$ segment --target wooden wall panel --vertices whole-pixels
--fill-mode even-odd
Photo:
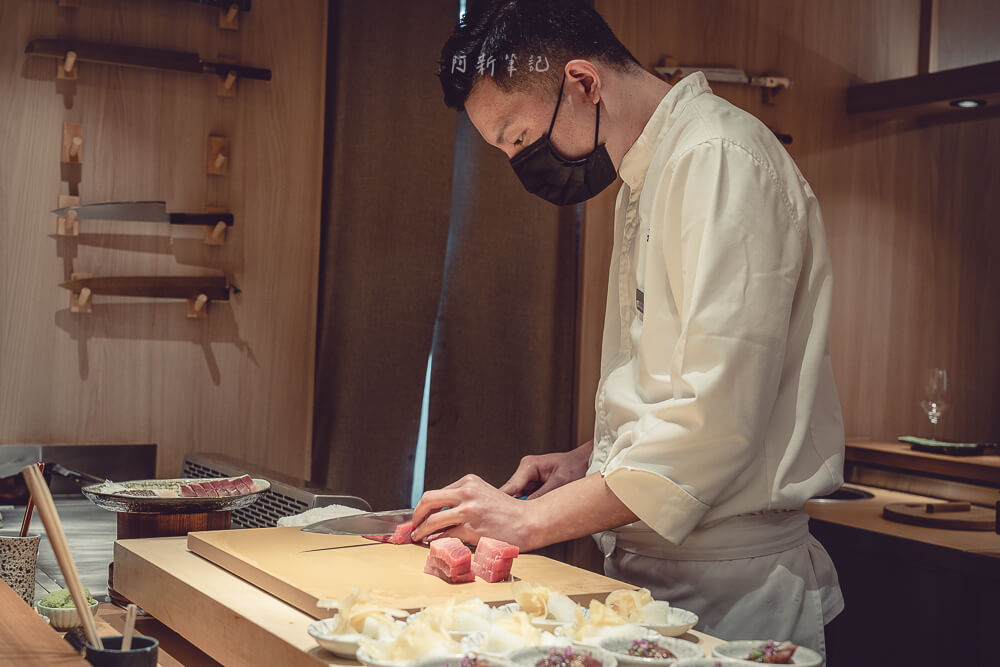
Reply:
[[[990,256],[1000,245],[1000,175],[993,156],[1000,152],[1000,127],[995,119],[926,127],[849,118],[844,111],[845,88],[852,84],[916,74],[920,0],[903,0],[808,3],[789,0],[745,2],[705,1],[598,0],[594,5],[643,64],[652,68],[663,55],[673,55],[684,65],[738,66],[755,73],[775,71],[794,79],[794,89],[782,93],[775,107],[764,106],[757,90],[715,83],[715,91],[795,140],[789,151],[817,194],[823,210],[835,269],[835,307],[830,343],[849,436],[889,439],[905,433],[930,435],[929,425],[919,408],[923,371],[932,366],[946,367],[953,377],[953,408],[945,415],[939,437],[974,440],[1000,439],[1000,345],[1000,302],[990,291],[1000,283],[1000,270]],[[583,347],[578,427],[582,440],[593,427],[593,398],[599,371],[599,349],[612,230],[613,191],[587,204],[585,270],[581,317]]]
[[[220,451],[303,478],[309,471],[325,73],[326,1],[259,0],[240,20],[239,32],[218,30],[218,11],[184,2],[85,0],[79,9],[59,9],[55,0],[16,0],[0,3],[0,366],[0,442],[157,442],[159,475],[177,474],[184,451]],[[83,123],[85,143],[79,187],[83,202],[163,199],[172,210],[197,211],[210,204],[229,208],[237,218],[226,245],[216,250],[165,226],[145,223],[84,223],[76,239],[54,238],[55,218],[47,212],[68,187],[60,178],[60,134],[63,121]],[[191,74],[137,70],[82,63],[73,95],[54,82],[54,62],[24,57],[24,46],[34,36],[57,36],[196,52],[209,59],[221,54],[274,71],[271,83],[240,81],[236,97],[216,97],[214,78]],[[103,275],[155,274],[196,275],[225,271],[244,292],[228,303],[212,303],[207,320],[186,320],[183,302],[148,302],[97,296],[91,314],[70,314],[67,293],[57,285],[74,271]],[[206,177],[206,139],[211,133],[231,137],[231,163],[228,177]]]

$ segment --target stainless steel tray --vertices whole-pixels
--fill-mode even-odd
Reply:
[[[237,496],[192,498],[188,497],[166,498],[122,495],[118,492],[110,493],[98,490],[104,483],[85,486],[81,490],[86,497],[103,509],[118,512],[157,514],[192,513],[233,510],[253,504],[271,487],[267,480],[254,478],[255,492]],[[177,478],[167,479],[140,480],[118,483],[128,489],[167,489],[181,483],[200,482],[205,478]]]

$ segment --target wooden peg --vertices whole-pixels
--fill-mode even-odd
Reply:
[[[216,136],[208,136],[207,151],[208,162],[207,173],[213,175],[228,175],[230,140],[226,137]]]
[[[63,123],[63,130],[62,155],[62,162],[77,163],[82,163],[83,130],[81,124],[73,123]]]
[[[61,61],[57,61],[57,79],[74,80],[78,79],[77,72],[77,51],[70,50],[66,53],[65,58]]]
[[[85,287],[78,292],[70,292],[70,312],[77,313],[87,313],[92,312],[92,295],[90,289]],[[71,273],[71,280],[78,280],[91,278],[93,274],[85,273]]]
[[[225,30],[239,30],[239,5],[233,2],[227,9],[220,8],[219,24],[218,28]]]
[[[200,294],[196,299],[192,300],[190,299],[186,300],[186,317],[193,319],[203,319],[207,317],[208,296],[204,294]]]
[[[62,236],[77,236],[79,233],[79,220],[75,211],[69,211],[65,217],[57,216],[57,235]],[[80,204],[80,196],[59,195],[57,202],[57,208],[63,208],[71,206],[76,206]]]
[[[229,97],[233,97],[236,95],[237,85],[237,74],[235,70],[230,70],[224,77],[220,75],[218,78],[218,83],[216,92],[218,96]]]
[[[205,245],[220,246],[225,244],[227,224],[223,221],[219,221],[214,227],[206,227],[203,241]]]

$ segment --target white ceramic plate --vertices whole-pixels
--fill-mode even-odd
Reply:
[[[658,667],[675,664],[679,659],[705,657],[704,649],[690,642],[672,637],[667,637],[647,630],[640,634],[625,635],[605,638],[598,643],[599,647],[614,655],[620,666],[651,667]],[[628,649],[632,646],[633,642],[641,639],[647,639],[672,652],[677,658],[654,658],[627,655]]]
[[[673,663],[673,667],[746,667],[749,663],[745,661],[727,658],[713,657],[711,658],[703,657],[701,658],[691,658],[683,659]]]
[[[697,624],[699,617],[693,612],[683,609],[671,606],[669,612],[668,621],[668,625],[649,625],[643,624],[644,627],[654,631],[661,635],[668,637],[679,637],[691,629]]]
[[[307,626],[307,632],[321,647],[339,657],[354,659],[359,646],[358,638],[362,636],[356,633],[346,634],[330,634],[335,622],[335,617],[316,621]]]
[[[535,647],[513,651],[508,659],[518,667],[535,667],[539,660],[546,657],[549,651],[556,647]],[[570,647],[575,653],[588,655],[601,661],[602,667],[617,667],[618,663],[614,656],[601,648],[586,646],[574,645]]]
[[[753,649],[765,644],[768,640],[741,640],[723,643],[713,648],[713,655],[720,657],[734,658],[740,660]],[[799,646],[792,655],[792,664],[807,667],[821,667],[824,661],[822,655],[815,651],[803,646]]]
[[[408,667],[460,667],[464,657],[462,656],[455,656],[453,657],[432,658],[422,659],[415,662],[409,663]],[[505,659],[485,655],[480,658],[488,662],[493,667],[516,667],[513,663]]]

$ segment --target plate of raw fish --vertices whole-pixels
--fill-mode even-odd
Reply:
[[[169,513],[232,510],[252,504],[270,488],[270,482],[244,475],[239,477],[221,478],[187,478],[140,480],[124,482],[107,481],[86,486],[81,489],[82,493],[100,507],[111,511],[138,513]]]

